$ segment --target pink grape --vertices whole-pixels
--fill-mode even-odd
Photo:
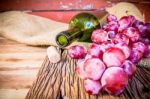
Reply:
[[[131,16],[123,16],[119,21],[120,26],[119,29],[120,32],[129,27],[133,25],[136,20],[134,16],[130,15]]]
[[[119,29],[120,32],[129,27],[130,26],[130,22],[127,16],[123,16],[125,17],[122,17],[119,21],[120,26]]]
[[[131,53],[128,59],[133,63],[136,64],[140,61],[143,55],[143,53],[141,51],[137,50],[131,50]]]
[[[127,60],[125,61],[124,62],[121,67],[122,67],[127,74],[130,79],[135,73],[136,71],[136,65],[131,62],[132,61]]]
[[[118,32],[119,24],[117,21],[112,21],[108,23],[107,22],[106,29],[107,32],[110,31]]]
[[[140,32],[140,36],[142,37],[146,37],[147,36],[147,32],[146,31],[147,27],[144,25],[140,25],[139,24],[138,29]]]
[[[87,75],[85,71],[84,70],[84,61],[85,63],[84,58],[82,61],[81,58],[78,62],[76,67],[75,70],[78,75],[81,79],[86,79],[87,77]]]
[[[84,58],[86,53],[85,49],[81,46],[77,45],[73,45],[75,46],[71,46],[68,51],[69,56],[74,59],[79,59]]]
[[[112,39],[113,43],[117,44],[118,43],[124,43],[129,44],[129,37],[123,34],[118,34],[115,36],[116,37]]]
[[[128,28],[127,28],[121,33],[123,34],[129,37],[129,38],[132,42],[136,42],[139,38],[140,37],[139,32],[140,31],[136,28],[130,27]]]
[[[128,76],[123,69],[124,68],[118,67],[110,67],[108,68],[107,68],[103,74],[101,79],[101,83],[104,88],[109,94],[114,95],[118,95],[122,93],[128,82]]]
[[[100,79],[102,75],[105,70],[106,66],[105,65],[100,59],[96,58],[90,58],[92,59],[87,59],[84,64],[84,69],[87,74],[87,77],[90,79],[95,80],[99,80]]]
[[[85,59],[86,60],[94,57],[91,56],[93,55],[88,54],[86,54]]]
[[[120,48],[112,47],[113,48],[109,48],[104,52],[103,57],[103,59],[104,63],[108,66],[106,67],[117,66],[121,66],[121,65],[126,58],[124,53]]]
[[[114,46],[118,48],[119,48],[124,52],[126,59],[129,57],[131,52],[131,48],[125,43],[119,43]]]
[[[90,45],[88,49],[87,54],[91,55],[93,58],[100,58],[101,60],[103,53],[103,52],[99,45],[94,43]]]
[[[116,21],[117,21],[117,17],[114,15],[111,14],[107,16],[107,22]]]
[[[150,36],[150,23],[144,23],[138,20],[136,20],[133,26],[139,29],[140,33],[141,36],[144,37]]]
[[[100,46],[104,53],[108,48],[114,47],[116,45],[110,41],[108,41],[103,43],[100,45]]]
[[[104,42],[107,41],[108,37],[108,33],[102,29],[96,29],[98,30],[94,30],[91,36],[91,40],[95,43],[99,44]]]
[[[86,92],[92,95],[96,95],[100,93],[99,92],[102,90],[102,87],[99,81],[89,80],[91,79],[87,79],[85,80],[84,81],[84,87]]]
[[[144,43],[140,42],[135,42],[137,43],[133,43],[132,48],[134,50],[138,50],[142,52],[143,54],[146,48],[146,45]]]
[[[132,26],[136,20],[134,16],[133,15],[129,15],[128,17],[129,23],[130,21],[130,26]]]
[[[137,20],[136,19],[132,25],[133,27],[137,28],[141,25],[143,25],[145,24],[141,21]]]
[[[114,38],[115,38],[116,34],[116,32],[112,31],[108,31],[108,39],[110,39],[110,40]]]
[[[150,58],[150,44],[147,44],[146,47],[144,54],[144,57],[149,58]]]

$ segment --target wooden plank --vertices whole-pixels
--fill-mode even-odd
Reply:
[[[25,97],[29,89],[0,89],[0,99],[25,99]]]
[[[88,94],[84,91],[83,84],[83,80],[82,80],[77,76],[75,72],[76,60],[72,59],[67,55],[67,51],[65,50],[62,54],[62,59],[59,63],[55,64],[50,63],[47,57],[46,58],[40,70],[39,71],[38,76],[36,80],[33,84],[28,93],[26,97],[26,99],[150,99],[150,68],[138,67],[135,75],[131,80],[130,78],[129,83],[122,95],[116,96],[112,96],[104,92],[101,93],[101,94],[94,96]]]
[[[8,40],[4,38],[0,37],[0,88],[16,88],[14,89],[23,88],[28,88],[32,85],[33,81],[36,77],[38,71],[42,63],[42,61],[46,55],[46,46],[45,48],[39,47],[35,47],[27,46],[27,45],[12,41]]]

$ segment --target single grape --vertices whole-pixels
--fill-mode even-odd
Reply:
[[[98,58],[102,59],[103,51],[98,44],[97,44],[94,43],[90,45],[88,49],[87,54],[92,56],[94,58]]]
[[[116,21],[117,21],[117,17],[115,15],[109,14],[107,17],[107,22]]]
[[[138,50],[142,52],[143,54],[146,48],[146,45],[144,43],[140,42],[137,42],[132,44],[132,49],[134,50]]]
[[[124,52],[126,59],[129,57],[131,52],[131,48],[125,43],[119,43],[114,46],[118,48],[119,48]]]
[[[87,77],[87,75],[85,71],[84,70],[84,64],[85,60],[83,59],[79,59],[77,63],[77,65],[75,69],[76,72],[78,76],[82,79],[86,79]]]
[[[114,38],[115,38],[115,37],[117,33],[113,31],[108,31],[108,40],[110,40]]]
[[[135,73],[136,71],[136,65],[131,62],[132,61],[126,60],[125,60],[121,67],[122,67],[127,74],[130,79]]]
[[[102,75],[105,70],[106,66],[105,65],[100,59],[96,58],[90,58],[92,59],[87,59],[84,64],[84,69],[87,74],[87,77],[90,79],[95,80],[99,80],[100,79]]]
[[[143,53],[141,51],[137,50],[131,50],[131,53],[128,59],[129,60],[133,63],[136,64],[140,61],[143,55]]]
[[[121,65],[124,61],[126,58],[124,53],[120,48],[112,47],[113,48],[109,48],[104,52],[103,57],[103,59],[104,63],[108,66],[106,67],[117,66],[121,66]]]
[[[118,34],[115,36],[116,37],[112,39],[112,42],[116,44],[119,43],[124,43],[129,44],[129,37],[123,34]]]
[[[137,20],[136,19],[132,25],[132,27],[138,28],[140,25],[144,25],[145,24],[141,21]]]
[[[118,67],[111,67],[107,68],[102,76],[101,81],[102,86],[104,86],[104,88],[109,94],[114,95],[118,95],[122,93],[128,82],[128,76],[123,69],[124,68]]]
[[[107,22],[106,29],[107,33],[109,31],[113,31],[117,33],[118,32],[119,24],[117,21],[112,21],[108,23]]]
[[[74,59],[80,59],[85,57],[86,52],[84,48],[82,46],[78,45],[73,45],[75,46],[71,46],[68,51],[69,56]]]
[[[138,40],[140,37],[139,30],[138,29],[133,27],[128,27],[130,28],[127,28],[121,33],[129,37],[130,41],[134,42],[138,41]]]
[[[149,58],[150,58],[150,44],[147,44],[146,47],[144,54],[144,57]]]
[[[94,30],[91,36],[91,40],[95,43],[99,44],[104,42],[107,41],[108,37],[108,33],[102,29],[96,29],[98,30]]]
[[[100,93],[99,92],[102,90],[102,87],[99,81],[89,80],[91,79],[87,79],[85,80],[84,81],[84,87],[86,92],[92,95],[96,95]]]
[[[134,16],[130,15],[128,16],[123,16],[119,21],[120,27],[119,28],[119,32],[121,32],[125,29],[132,26],[135,22],[136,20]]]

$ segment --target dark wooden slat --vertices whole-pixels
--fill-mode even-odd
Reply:
[[[59,99],[61,96],[61,99],[150,99],[150,68],[145,68],[149,66],[141,67],[139,66],[135,75],[132,79],[129,80],[129,83],[124,92],[119,96],[111,96],[106,93],[107,92],[102,92],[102,93],[96,96],[93,96],[88,94],[84,91],[83,84],[83,80],[82,80],[77,76],[75,72],[76,60],[72,59],[67,55],[67,51],[65,50],[62,55],[62,61],[56,64],[53,64],[48,61],[47,56],[38,74],[38,76],[36,80],[31,88],[28,93],[26,97],[26,99]]]

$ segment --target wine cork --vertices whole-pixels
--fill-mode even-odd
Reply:
[[[57,47],[51,46],[47,48],[47,52],[48,60],[49,58],[50,62],[55,63],[59,62],[61,60],[61,56],[59,52],[56,48]]]

